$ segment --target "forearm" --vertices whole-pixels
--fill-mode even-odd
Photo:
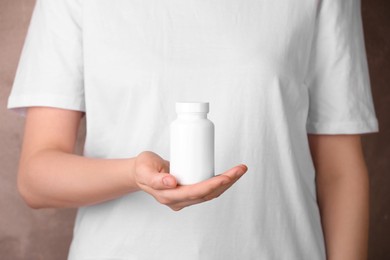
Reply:
[[[368,176],[359,135],[331,135],[317,136],[313,135],[309,137],[312,154],[316,169],[316,179],[318,199],[326,245],[327,257],[328,260],[365,260],[367,256],[369,200],[368,189],[369,191]]]
[[[237,181],[247,170],[247,166],[239,165],[223,173],[202,182],[192,185],[178,185],[176,179],[169,172],[169,162],[151,151],[143,151],[133,158],[123,159],[96,159],[83,157],[73,154],[77,137],[77,132],[83,113],[78,111],[47,107],[29,107],[27,115],[18,175],[18,190],[28,205],[33,208],[56,207],[78,207],[106,201],[125,194],[141,190],[149,194],[162,204],[176,210],[213,199],[219,196]]]
[[[317,181],[318,191],[318,197],[326,243],[328,260],[367,260],[368,217],[368,180],[367,175],[363,168],[360,170],[343,175],[338,178],[333,178],[319,177]]]
[[[35,208],[56,207],[78,207],[98,203],[118,197],[127,193],[136,191],[137,187],[131,178],[134,168],[135,159],[98,159],[88,158],[52,149],[50,150],[43,150],[35,154],[26,160],[22,160],[18,180],[18,187],[20,192],[26,201],[30,206]]]

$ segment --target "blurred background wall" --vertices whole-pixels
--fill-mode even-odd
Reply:
[[[28,26],[35,0],[0,0],[0,258],[5,260],[66,259],[68,249],[70,244],[75,214],[75,209],[55,209],[33,210],[27,207],[18,195],[16,188],[16,180],[17,164],[22,139],[23,119],[15,114],[7,111],[6,106],[7,98],[10,92],[20,54]],[[366,42],[366,46],[370,70],[372,89],[378,119],[380,126],[380,133],[363,136],[365,154],[370,174],[371,190],[369,260],[390,260],[390,121],[390,0],[361,0]],[[85,128],[81,127],[78,151],[80,153]]]

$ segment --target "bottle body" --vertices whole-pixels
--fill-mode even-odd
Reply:
[[[176,103],[183,107],[186,104],[200,104],[205,108],[207,104],[207,113],[206,109],[184,110],[184,111],[177,108],[178,118],[170,124],[170,173],[175,176],[179,184],[186,185],[197,183],[212,177],[214,176],[214,125],[207,117],[208,107],[208,103],[180,103]]]

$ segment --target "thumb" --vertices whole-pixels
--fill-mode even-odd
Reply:
[[[168,173],[155,173],[150,176],[151,178],[148,186],[149,186],[154,189],[158,190],[175,188],[177,186],[177,182],[175,178],[175,177]]]

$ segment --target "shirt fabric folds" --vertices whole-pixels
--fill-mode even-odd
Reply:
[[[298,1],[272,0],[37,0],[7,108],[23,113],[28,106],[43,106],[82,111],[86,113],[87,133],[84,156],[96,158],[131,158],[146,150],[150,150],[169,160],[169,124],[175,117],[175,101],[210,101],[210,118],[216,125],[216,173],[220,173],[241,162],[249,166],[248,174],[218,199],[175,212],[160,204],[146,193],[138,192],[99,204],[79,208],[68,260],[147,259],[187,260],[266,259],[326,259],[323,234],[316,200],[315,173],[306,134],[350,134],[378,132],[378,125],[372,100],[362,28],[360,0],[302,0]]]

